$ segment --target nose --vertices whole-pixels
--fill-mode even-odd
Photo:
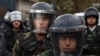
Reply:
[[[70,44],[70,39],[68,38],[66,38],[65,42],[66,46],[69,46]]]
[[[39,19],[38,22],[41,26],[43,23],[43,19]]]

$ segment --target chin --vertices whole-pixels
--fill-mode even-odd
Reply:
[[[14,28],[18,28],[20,27],[16,27]]]
[[[69,53],[70,54],[74,52],[74,50],[66,50],[62,51],[65,53]]]

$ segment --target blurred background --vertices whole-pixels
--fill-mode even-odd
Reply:
[[[2,6],[7,8],[9,12],[10,11],[17,10],[22,12],[24,17],[27,18],[28,16],[27,12],[31,6],[33,4],[40,1],[47,2],[51,4],[53,6],[57,13],[59,15],[67,13],[73,13],[71,14],[77,13],[84,12],[85,9],[92,6],[95,7],[100,11],[100,0],[0,0],[0,7],[2,7]]]
[[[84,12],[85,9],[92,6],[95,7],[100,11],[100,0],[18,0],[20,1],[16,0],[18,1],[17,4],[17,8],[15,9],[20,10],[24,12],[26,12],[31,6],[33,4],[36,2],[43,1],[50,3],[54,8],[57,12],[57,14],[61,15],[59,14],[71,13]]]

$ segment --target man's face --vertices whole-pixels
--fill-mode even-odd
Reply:
[[[96,18],[91,16],[87,18],[87,23],[90,25],[94,25],[96,22]]]
[[[44,31],[48,29],[49,20],[50,19],[44,16],[40,17],[35,18],[33,24],[34,22],[34,25],[35,29],[36,29],[40,32],[44,30]]]
[[[14,28],[19,28],[21,24],[22,23],[18,20],[15,20],[15,22],[14,20],[12,24]]]
[[[59,36],[59,45],[60,51],[65,53],[69,53],[69,54],[74,52],[76,48],[76,42],[77,42],[75,37],[77,37],[73,34],[65,34],[67,35]]]

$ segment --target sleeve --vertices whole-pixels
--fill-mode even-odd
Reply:
[[[39,54],[39,56],[53,56],[52,50],[50,49],[51,50],[47,50]],[[49,54],[52,53],[52,55]]]
[[[1,55],[4,56],[12,56],[12,52],[11,54],[7,49],[7,43],[5,38],[3,34],[1,37],[1,48],[0,46],[1,51]]]

